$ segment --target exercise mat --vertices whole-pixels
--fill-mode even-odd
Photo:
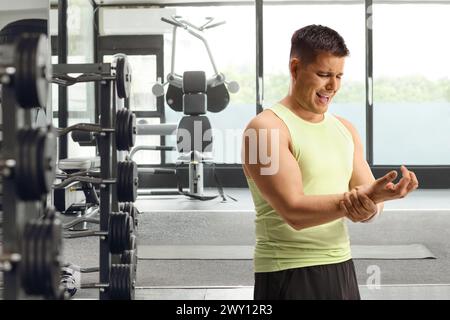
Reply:
[[[156,246],[142,245],[138,247],[138,255],[139,259],[148,260],[248,260],[253,259],[253,253],[254,247],[241,245],[229,246],[207,245],[160,245]],[[434,255],[428,248],[421,244],[410,244],[406,245],[352,245],[352,255],[353,259],[397,260],[410,259],[437,259]]]

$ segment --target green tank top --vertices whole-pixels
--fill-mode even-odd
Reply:
[[[254,254],[254,272],[269,272],[301,267],[339,263],[350,259],[351,255],[349,238],[346,224],[343,218],[321,225],[304,229],[297,231],[287,224],[262,196],[256,185],[252,179],[247,179],[255,207],[256,215],[255,223],[256,243]],[[352,174],[354,146],[352,136],[348,129],[336,117],[326,112],[323,119],[320,123],[312,123],[304,120],[281,104],[277,104],[270,109],[284,122],[289,130],[292,141],[294,155],[302,172],[302,182],[305,195],[341,194],[347,191]]]

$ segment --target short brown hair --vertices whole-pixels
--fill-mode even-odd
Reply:
[[[313,62],[318,54],[323,52],[327,52],[339,57],[344,57],[349,55],[349,51],[342,36],[334,30],[328,27],[320,25],[310,25],[295,31],[291,39],[291,45],[290,58],[297,57],[299,58],[307,64]]]

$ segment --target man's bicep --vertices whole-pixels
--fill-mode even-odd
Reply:
[[[301,172],[297,162],[290,150],[288,146],[288,142],[282,135],[277,142],[268,139],[269,143],[265,146],[259,141],[259,146],[253,150],[258,152],[257,161],[252,163],[247,155],[245,160],[244,167],[247,174],[252,178],[262,195],[277,212],[282,215],[287,211],[303,192]],[[248,154],[252,149],[247,141],[245,142],[245,149]],[[266,160],[262,154],[271,154]]]

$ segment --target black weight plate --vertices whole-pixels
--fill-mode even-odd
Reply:
[[[133,272],[132,268],[128,265],[122,264],[114,264],[111,266],[110,277],[110,298],[114,300],[130,300],[134,299]]]
[[[127,296],[127,300],[134,300],[135,298],[135,287],[134,285],[135,281],[135,277],[136,275],[134,270],[134,266],[130,265],[126,265],[125,270],[126,275],[125,280],[126,280]]]
[[[116,145],[117,150],[120,150],[121,143],[120,136],[121,136],[120,129],[121,119],[120,121],[122,110],[123,109],[119,109],[116,113],[115,133]]]
[[[38,151],[38,159],[42,159],[43,163],[41,164],[42,172],[40,185],[42,186],[42,193],[46,193],[50,192],[56,175],[56,152],[57,148],[56,143],[56,136],[52,128],[45,131],[41,129],[40,132],[43,148]]]
[[[127,195],[126,194],[126,187],[125,183],[126,179],[125,180],[126,172],[125,168],[126,166],[126,162],[124,161],[120,161],[122,162],[118,162],[117,173],[117,197],[119,202],[126,202]]]
[[[28,132],[27,130],[19,130],[17,134],[17,149],[18,147],[17,156],[17,162],[15,176],[16,191],[22,199],[22,194],[27,190],[23,190],[22,185],[26,185],[28,177],[27,178],[28,173],[25,172],[25,168],[26,162],[20,159],[26,159],[25,153],[26,149],[23,144],[26,144]]]
[[[109,288],[110,298],[113,299],[121,299],[117,297],[120,296],[120,292],[121,290],[119,282],[120,276],[120,268],[117,267],[120,266],[116,264],[112,264],[110,270],[110,275]]]
[[[123,230],[124,232],[124,250],[131,250],[132,248],[131,238],[133,233],[133,229],[134,223],[131,217],[128,213],[123,213],[125,216],[125,225]]]
[[[41,251],[40,268],[42,285],[41,292],[43,294],[47,297],[52,297],[53,295],[50,289],[51,285],[50,284],[51,279],[49,269],[51,268],[50,265],[49,256],[51,255],[51,251],[52,244],[50,243],[51,239],[51,221],[48,219],[44,219],[42,225],[43,230],[42,234],[41,247]]]
[[[127,243],[128,239],[126,230],[127,226],[126,214],[122,212],[114,212],[116,213],[111,213],[110,218],[110,227],[109,231],[110,247],[110,252],[114,254],[119,254],[123,251],[127,249],[128,244]]]
[[[126,135],[124,131],[125,125],[127,120],[126,117],[125,113],[125,109],[121,109],[117,111],[116,116],[116,128],[115,132],[116,138],[116,149],[120,151],[127,150]]]
[[[136,117],[134,113],[129,110],[128,111],[130,114],[127,128],[128,140],[128,150],[132,148],[135,144],[135,139],[137,132],[136,121]]]
[[[16,190],[19,196],[23,200],[35,200],[35,192],[34,190],[36,183],[32,174],[32,169],[30,167],[32,159],[31,149],[34,142],[30,140],[33,138],[33,130],[22,129],[18,133],[17,138],[18,146],[18,154],[16,176]]]
[[[41,232],[39,242],[39,251],[40,249],[38,260],[37,258],[38,264],[39,275],[40,283],[40,294],[44,294],[47,297],[49,297],[48,288],[49,279],[48,272],[48,263],[47,258],[48,252],[48,241],[50,230],[50,222],[47,218],[41,221]]]
[[[123,212],[127,212],[130,213],[130,209],[131,207],[130,202],[124,202],[126,203],[122,203],[122,204],[121,208],[122,207],[121,211]]]
[[[123,55],[116,58],[116,78],[117,94],[119,98],[127,98],[130,96],[131,88],[131,67],[126,56]]]
[[[116,233],[114,229],[113,229],[115,224],[114,223],[114,217],[113,213],[110,213],[109,217],[108,232],[108,240],[109,248],[110,252],[114,251],[114,241],[116,236],[115,233]]]
[[[133,161],[124,161],[118,163],[117,180],[117,196],[119,202],[134,202],[137,197],[138,177],[137,164]]]
[[[230,100],[229,92],[224,83],[214,86],[208,85],[207,90],[207,110],[210,112],[216,113],[221,111],[225,109],[228,105]]]
[[[24,34],[19,39],[16,47],[17,53],[15,86],[16,98],[19,104],[24,108],[45,107],[47,103],[48,83],[48,75],[51,74],[51,66],[48,59],[46,36],[35,34]]]
[[[134,219],[135,225],[136,230],[139,224],[139,215],[140,213],[138,209],[133,205],[132,206],[132,215]]]
[[[177,112],[182,112],[183,110],[183,95],[182,88],[177,87],[171,84],[169,84],[166,95],[166,101],[169,107],[173,110]]]
[[[33,221],[34,226],[35,230],[33,237],[34,247],[33,245],[33,249],[32,270],[33,270],[32,277],[32,286],[30,289],[32,290],[32,294],[38,294],[41,292],[42,284],[42,280],[40,276],[40,264],[39,266],[41,255],[40,257],[41,250],[41,246],[42,246],[41,242],[43,230],[42,225],[39,221]]]
[[[129,179],[130,184],[130,199],[127,201],[134,202],[135,202],[137,198],[138,180],[138,169],[137,165],[134,161],[130,161],[129,170],[132,179],[133,180]]]
[[[48,295],[52,298],[61,298],[61,289],[60,285],[61,281],[61,267],[60,258],[62,254],[62,225],[58,215],[56,213],[52,218],[48,217],[49,225],[49,231],[47,239],[47,257]]]
[[[27,93],[28,87],[30,84],[26,82],[30,77],[29,73],[33,72],[29,68],[28,64],[29,56],[29,52],[31,49],[31,43],[27,41],[25,37],[21,36],[18,40],[16,44],[16,53],[15,51],[16,59],[15,63],[16,67],[16,71],[15,75],[14,84],[16,95],[16,100],[23,108],[27,102]]]
[[[137,263],[138,259],[137,252],[137,244],[136,237],[133,233],[129,238],[130,245],[130,249],[123,252],[121,258],[121,263],[126,264],[132,264],[134,267],[136,272],[137,268]]]
[[[44,289],[45,284],[45,280],[43,277],[43,263],[44,258],[43,253],[44,252],[43,248],[45,245],[45,234],[46,230],[43,221],[35,221],[35,223],[37,230],[35,234],[34,241],[35,242],[34,259],[33,263],[34,269],[33,277],[34,281],[33,290],[33,294],[42,294]]]
[[[26,166],[28,174],[28,179],[27,183],[28,187],[28,199],[33,200],[38,200],[42,194],[41,189],[42,187],[39,183],[39,176],[43,173],[40,171],[39,164],[40,160],[37,160],[38,150],[43,147],[39,145],[38,140],[38,136],[39,134],[37,129],[29,129],[30,132],[26,143],[27,147],[26,151],[27,153],[27,158],[21,160],[26,161]]]
[[[123,108],[123,121],[121,125],[121,137],[123,144],[123,150],[127,151],[130,150],[129,130],[129,124],[131,116],[131,112],[127,109]]]
[[[135,278],[134,268],[127,264],[119,264],[117,265],[112,265],[110,274],[116,277],[114,283],[114,288],[111,288],[111,299],[118,300],[134,300],[135,296],[134,282]]]
[[[127,151],[129,150],[128,143],[127,139],[128,139],[127,127],[128,125],[128,119],[129,115],[128,114],[127,109],[123,108],[122,111],[121,127],[120,130],[121,134],[122,146],[121,150]]]
[[[119,261],[123,264],[130,264],[132,260],[132,256],[133,252],[132,251],[134,250],[124,250],[121,255],[121,260]]]
[[[128,211],[133,219],[135,231],[137,229],[138,225],[138,211],[136,207],[132,204],[130,204],[130,210]]]
[[[126,237],[127,235],[127,216],[124,212],[119,212],[118,214],[117,212],[118,218],[118,224],[117,224],[119,232],[120,238],[120,243],[118,243],[120,248],[120,252],[121,252],[127,249],[128,243],[127,245],[128,238]]]
[[[40,200],[41,196],[49,192],[55,177],[56,138],[52,132],[48,132],[40,128],[36,129],[23,129],[18,132],[18,164],[16,172],[16,186],[17,192],[22,200]]]
[[[132,165],[130,161],[127,161],[125,164],[125,170],[126,174],[124,176],[124,181],[126,196],[126,201],[134,201],[132,198],[133,195],[132,190],[132,178],[133,180],[132,171]]]
[[[118,242],[120,241],[118,232],[117,227],[117,220],[116,213],[111,213],[109,217],[109,221],[108,236],[110,252],[114,254],[120,252],[119,248],[118,247]]]
[[[42,34],[39,38],[37,48],[38,46],[37,54],[33,57],[36,59],[32,62],[35,65],[36,71],[35,90],[38,103],[37,106],[35,103],[35,106],[43,108],[47,107],[48,91],[49,83],[48,79],[52,73],[52,66],[49,59],[48,54],[48,44],[47,37]]]
[[[121,211],[126,212],[133,218],[133,221],[136,228],[137,222],[136,218],[137,220],[136,214],[137,210],[131,202],[128,202],[120,204]]]
[[[22,248],[22,264],[20,265],[21,269],[21,277],[24,284],[24,288],[26,292],[29,292],[28,288],[30,287],[30,278],[33,274],[32,266],[31,265],[32,257],[30,256],[32,253],[32,246],[34,243],[32,240],[34,230],[31,223],[26,223],[24,228]]]
[[[27,223],[27,242],[25,251],[26,257],[27,262],[23,264],[25,264],[24,273],[23,275],[25,292],[28,294],[32,294],[35,286],[34,281],[35,272],[34,268],[35,262],[35,251],[36,241],[35,241],[37,229],[32,221],[27,222]]]
[[[124,161],[123,164],[123,177],[122,175],[123,181],[122,179],[123,185],[123,189],[122,195],[123,193],[123,198],[122,200],[127,202],[130,201],[130,182],[131,178],[130,173],[130,168],[129,161]]]
[[[53,278],[51,273],[52,269],[53,260],[52,258],[54,254],[52,239],[53,235],[52,228],[53,220],[45,218],[47,219],[44,219],[46,232],[45,235],[45,239],[43,247],[43,279],[45,282],[44,290],[45,296],[49,298],[54,296],[54,294],[52,282]]]
[[[120,265],[121,272],[120,275],[120,279],[121,295],[121,299],[123,300],[127,300],[127,281],[125,265]]]

